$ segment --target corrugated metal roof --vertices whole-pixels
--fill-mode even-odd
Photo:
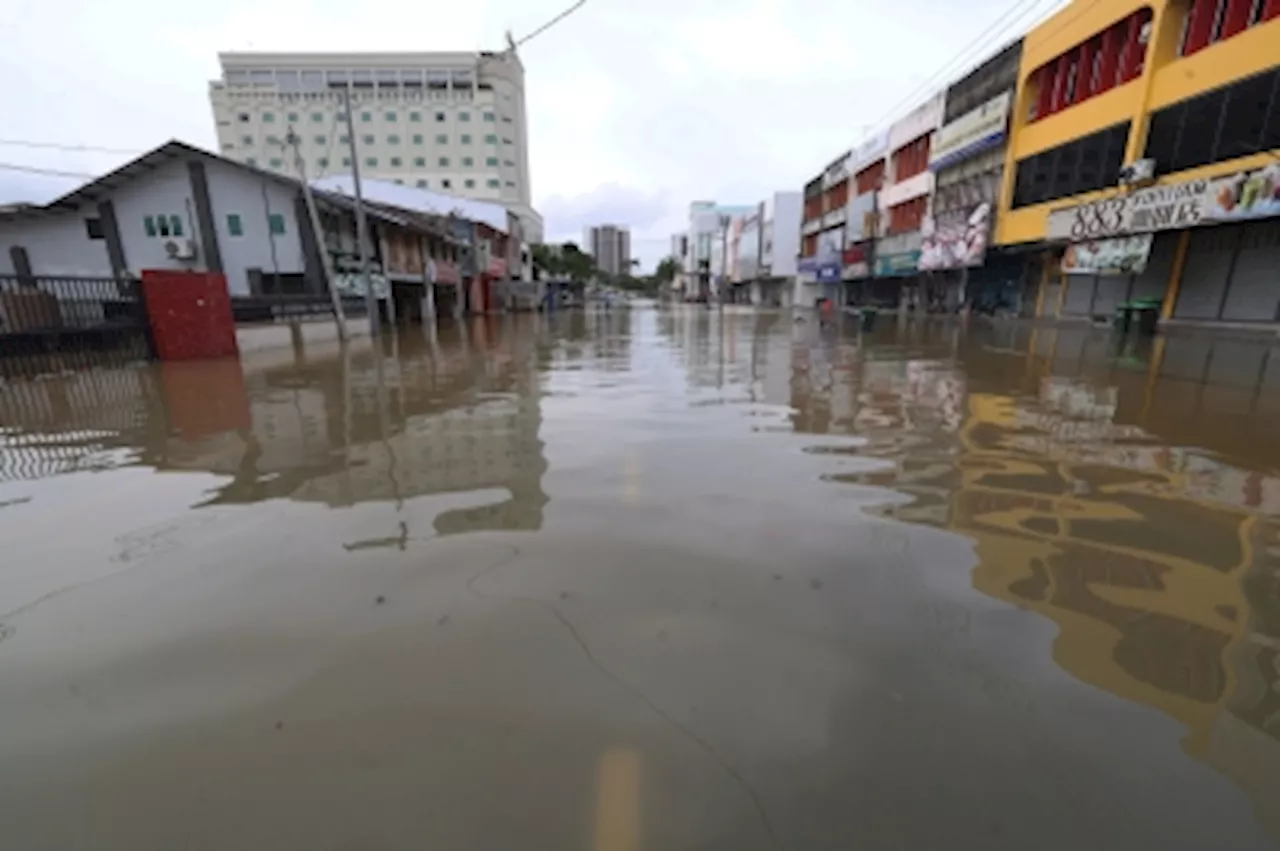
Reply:
[[[362,197],[369,201],[438,216],[448,216],[452,214],[465,219],[483,223],[503,233],[508,231],[507,210],[501,203],[481,201],[418,188],[399,185],[389,181],[361,178]],[[315,188],[347,195],[354,195],[354,185],[351,175],[334,175],[312,182]]]

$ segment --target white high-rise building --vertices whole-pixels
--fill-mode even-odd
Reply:
[[[612,225],[585,228],[583,250],[595,259],[597,268],[611,275],[630,274],[631,268],[630,237],[628,228]]]
[[[502,203],[518,215],[531,213],[527,122],[523,67],[515,52],[440,52],[436,53],[221,53],[222,79],[210,82],[210,93],[220,154],[266,169],[296,176],[293,153],[283,147],[290,126],[299,135],[309,178],[351,172],[351,162],[343,95],[349,95],[360,174],[406,185]]]

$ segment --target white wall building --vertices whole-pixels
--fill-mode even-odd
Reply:
[[[27,273],[37,276],[138,277],[143,269],[187,269],[223,271],[232,295],[248,295],[258,275],[301,276],[307,273],[303,225],[308,222],[299,183],[246,168],[177,142],[171,142],[39,208],[29,208],[0,217],[0,276]],[[311,238],[310,225],[305,224],[306,240]]]
[[[594,258],[597,268],[606,273],[613,275],[629,274],[631,270],[631,258],[629,229],[613,225],[603,225],[584,227],[584,232],[582,250]]]
[[[383,53],[220,53],[222,78],[209,84],[220,154],[261,168],[296,176],[293,153],[282,146],[290,126],[294,127],[310,178],[351,171],[344,95],[350,98],[356,153],[362,174],[406,185],[505,203],[521,218],[532,211],[523,66],[515,52]]]

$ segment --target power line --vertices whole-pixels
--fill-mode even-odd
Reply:
[[[879,129],[918,97],[972,58],[971,54],[987,50],[990,43],[997,39],[1043,0],[1016,0],[1016,2],[1003,13],[976,37],[936,71],[913,89],[898,103],[871,125],[873,132]],[[1019,7],[1026,6],[1019,12]]]
[[[50,176],[65,177],[81,179],[94,179],[97,175],[87,173],[74,172],[42,168],[10,163],[0,162],[0,169],[30,173]]]
[[[574,4],[547,22],[530,33],[517,40],[513,40],[509,33],[507,37],[510,46],[509,49],[513,50],[521,46],[563,20],[583,6],[588,0],[578,0]]]
[[[11,146],[38,149],[46,149],[70,152],[87,152],[134,155],[143,154],[143,150],[114,148],[90,145],[61,143],[13,139],[0,139],[0,146]]]

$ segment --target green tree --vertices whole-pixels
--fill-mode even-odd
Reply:
[[[582,252],[575,242],[565,242],[560,249],[560,259],[564,266],[563,273],[576,283],[586,283],[598,275],[598,270],[592,257]]]
[[[675,279],[680,270],[679,261],[674,257],[665,257],[658,265],[653,277],[660,283],[666,285],[670,285]]]

